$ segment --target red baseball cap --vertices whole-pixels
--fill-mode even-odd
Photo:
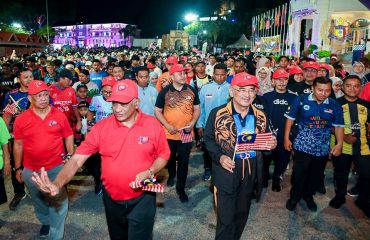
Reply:
[[[109,76],[108,77],[104,77],[102,83],[103,88],[105,86],[111,86],[113,87],[116,82],[117,82],[115,77]]]
[[[111,96],[106,100],[109,102],[114,102],[127,103],[131,102],[134,98],[138,98],[138,87],[134,81],[130,80],[122,80],[117,82],[116,83],[112,88],[112,92]]]
[[[175,56],[171,56],[167,58],[166,63],[167,64],[178,64],[178,60]]]
[[[323,68],[327,71],[330,71],[330,68],[328,64],[322,63],[320,65],[319,63],[319,68]]]
[[[298,74],[302,74],[302,72],[303,72],[301,68],[297,66],[292,66],[289,70],[289,74],[291,75]]]
[[[319,64],[315,62],[311,61],[307,61],[309,62],[305,62],[303,66],[303,69],[310,68],[312,68],[318,70],[319,68]]]
[[[231,82],[231,86],[238,86],[240,87],[245,86],[252,85],[258,88],[259,88],[258,80],[256,77],[245,72],[235,74]]]
[[[40,80],[33,80],[29,83],[28,88],[28,94],[33,95],[38,94],[40,92],[45,91],[49,91],[49,88],[45,82]]]
[[[186,70],[181,64],[177,64],[173,66],[172,66],[169,72],[170,75],[174,74],[176,72],[181,72]]]
[[[274,79],[285,78],[289,78],[289,73],[282,69],[277,69],[279,70],[276,70],[273,74],[272,78]]]
[[[147,66],[148,69],[154,69],[155,67],[156,66],[151,63],[148,63]]]

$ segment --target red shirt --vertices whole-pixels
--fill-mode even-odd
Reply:
[[[365,84],[365,85],[362,90],[359,97],[362,99],[367,100],[365,101],[370,101],[370,83],[369,83]]]
[[[93,154],[99,151],[102,159],[102,173],[101,177],[104,185],[111,198],[115,200],[127,200],[135,198],[141,195],[143,191],[134,191],[128,184],[135,180],[137,174],[150,168],[158,156],[168,160],[170,155],[170,151],[163,128],[156,118],[139,112],[137,120],[131,128],[124,126],[112,115],[100,121],[92,128],[90,133],[87,134],[86,139],[76,150],[76,154],[88,155]]]
[[[28,109],[16,118],[14,125],[14,139],[23,141],[23,166],[33,171],[39,171],[43,166],[47,170],[62,164],[62,159],[61,155],[65,153],[63,139],[73,134],[67,119],[64,114],[59,111],[55,108],[51,106],[51,110],[47,115],[44,120],[34,113],[33,108]]]
[[[73,111],[73,107],[76,107],[78,103],[76,95],[74,89],[70,87],[64,89],[60,89],[59,87],[55,85],[51,85],[50,88],[50,96],[53,102],[53,105],[59,110],[65,114],[70,123],[72,122],[72,116],[74,115]]]

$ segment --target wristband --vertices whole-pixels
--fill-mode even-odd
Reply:
[[[23,167],[21,166],[17,168],[13,168],[13,171],[16,172],[19,170],[23,170]]]

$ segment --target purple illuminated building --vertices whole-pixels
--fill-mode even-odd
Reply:
[[[129,25],[122,23],[108,23],[106,24],[86,24],[65,26],[61,26],[53,27],[56,32],[54,39],[54,44],[68,45],[72,46],[87,47],[117,47],[126,46],[131,47],[133,43],[133,36],[125,37],[124,34],[124,29]]]

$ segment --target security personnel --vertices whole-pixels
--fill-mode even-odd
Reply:
[[[262,160],[261,152],[251,150],[235,154],[235,152],[238,136],[247,133],[264,133],[269,131],[269,122],[265,113],[252,105],[253,100],[257,94],[258,88],[258,82],[257,78],[244,72],[235,75],[232,81],[229,93],[232,98],[228,103],[212,110],[208,119],[204,134],[204,140],[207,148],[212,158],[212,176],[215,186],[214,193],[215,201],[217,208],[217,216],[216,239],[240,239],[248,218],[254,187],[256,180],[262,188],[262,164],[259,164]],[[273,149],[276,145],[276,138],[269,140],[268,145]]]
[[[304,95],[302,100],[300,96],[296,97],[285,115],[286,118],[284,138],[284,146],[287,151],[291,151],[294,147],[295,159],[292,177],[292,186],[289,199],[285,205],[288,210],[293,211],[302,197],[306,202],[308,208],[312,211],[317,211],[317,206],[313,198],[322,177],[326,161],[330,155],[337,156],[341,154],[343,141],[343,129],[344,125],[343,116],[343,111],[336,101],[329,97],[332,88],[330,79],[319,77],[314,80],[313,85],[313,93]],[[299,126],[298,135],[294,140],[293,145],[289,138],[290,132],[296,119]],[[332,127],[334,127],[337,140],[336,144],[331,150],[329,145],[330,141],[330,135]]]
[[[112,102],[113,114],[96,124],[87,135],[85,140],[78,148],[76,152],[64,167],[53,182],[49,180],[46,172],[42,169],[40,174],[34,173],[34,180],[42,190],[54,196],[58,194],[61,188],[73,177],[76,172],[91,155],[99,151],[102,157],[103,200],[105,208],[109,234],[111,239],[151,239],[156,211],[156,194],[131,189],[129,185],[131,181],[140,181],[151,178],[167,164],[170,153],[165,134],[159,122],[153,117],[142,113],[139,109],[138,89],[136,84],[132,81],[119,81],[113,87],[112,94],[107,100]]]

